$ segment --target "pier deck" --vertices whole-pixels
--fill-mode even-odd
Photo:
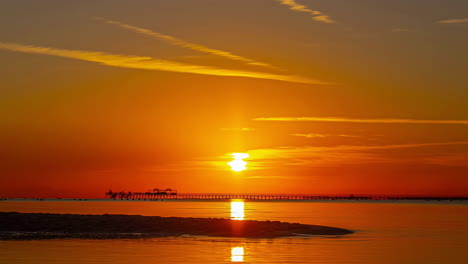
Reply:
[[[182,194],[184,193],[163,195],[147,192],[149,193],[120,193],[114,196],[107,196],[110,198],[116,200],[230,200],[234,199],[251,200],[468,200],[468,197],[439,197],[417,196],[411,196],[381,195],[311,195],[303,194],[305,195],[297,194],[204,194],[200,193],[188,194]]]

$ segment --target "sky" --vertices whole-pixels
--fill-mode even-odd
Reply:
[[[184,193],[377,194],[444,195],[468,195],[468,29],[468,2],[463,0],[254,0],[85,0],[75,1],[53,0],[2,0],[0,6],[0,197],[103,197],[106,190],[144,191],[155,188],[172,188]],[[233,160],[233,153],[246,153],[247,170],[236,172],[227,164]]]

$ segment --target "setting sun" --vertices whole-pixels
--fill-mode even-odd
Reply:
[[[247,169],[246,164],[247,166],[247,162],[243,160],[250,157],[249,154],[245,153],[232,153],[232,158],[233,156],[234,160],[228,163],[232,170],[238,172],[243,171]]]

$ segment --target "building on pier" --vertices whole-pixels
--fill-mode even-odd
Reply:
[[[146,192],[123,192],[125,191],[118,192],[114,192],[111,190],[105,193],[105,196],[112,199],[150,199],[166,197],[173,197],[177,196],[177,190],[174,190],[170,188],[165,189],[161,189],[155,188],[153,190],[149,190]]]

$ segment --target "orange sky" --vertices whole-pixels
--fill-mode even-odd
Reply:
[[[115,190],[142,191],[155,188],[173,188],[185,193],[202,192],[347,194],[393,194],[468,195],[468,97],[466,68],[468,37],[468,4],[460,1],[425,0],[403,1],[364,0],[290,1],[271,0],[251,1],[180,0],[168,1],[77,1],[65,4],[59,0],[30,1],[2,1],[0,5],[0,197],[101,197],[110,186]],[[248,169],[238,173],[229,169],[230,153],[248,153]]]

